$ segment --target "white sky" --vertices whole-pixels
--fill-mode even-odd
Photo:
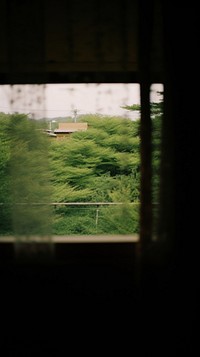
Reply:
[[[12,86],[8,85],[4,85],[0,86],[0,112],[11,113],[15,112],[24,113],[31,113],[34,118],[50,118],[72,116],[74,115],[74,110],[77,110],[77,114],[93,114],[118,115],[128,117],[134,119],[138,114],[121,108],[120,106],[136,104],[140,104],[139,84],[125,84],[121,83],[117,84],[104,84],[57,84],[35,85],[16,85]],[[156,84],[151,86],[151,93],[150,97],[152,101],[156,102],[161,99],[157,92],[158,91],[163,91],[163,84]]]

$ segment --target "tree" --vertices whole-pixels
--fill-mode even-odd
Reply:
[[[60,202],[84,201],[93,202],[112,202],[117,199],[118,201],[127,203],[127,197],[130,202],[139,202],[139,183],[140,167],[139,150],[140,142],[138,134],[138,123],[125,118],[96,116],[88,116],[81,119],[88,122],[88,131],[73,133],[69,140],[58,141],[52,141],[51,148],[51,158],[52,180],[54,191],[54,197]],[[95,218],[95,213],[94,209],[77,209],[72,212],[76,216],[79,223],[76,226],[73,222],[69,208],[57,208],[56,232],[59,232],[59,225],[68,229],[68,232],[79,233],[81,228],[85,232],[91,232],[96,233]],[[108,222],[109,218],[108,211],[101,207],[100,211],[101,215],[98,225],[98,232],[105,230],[105,223],[101,225],[103,214]],[[124,232],[133,232],[136,226],[125,221],[121,210],[121,221],[123,221]],[[120,222],[120,214],[121,206],[116,217],[116,227],[108,224],[106,228],[110,227],[110,233],[117,232],[117,226]],[[132,206],[129,212],[135,210]]]

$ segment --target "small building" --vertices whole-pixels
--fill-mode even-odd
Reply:
[[[66,137],[70,137],[71,134],[75,132],[82,131],[86,131],[88,128],[88,124],[84,122],[82,123],[78,123],[72,122],[74,123],[59,123],[59,125],[58,129],[56,129],[55,128],[54,133],[57,137],[57,139],[61,139]]]

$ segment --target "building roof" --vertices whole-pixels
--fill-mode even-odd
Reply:
[[[73,133],[79,131],[83,131],[87,130],[88,126],[88,124],[86,123],[76,123],[72,122],[74,123],[59,123],[59,125],[58,129],[55,129],[54,132],[56,134],[66,134]]]

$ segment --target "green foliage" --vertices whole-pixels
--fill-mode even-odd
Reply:
[[[68,140],[52,140],[44,135],[41,129],[46,123],[37,124],[35,120],[31,120],[25,115],[10,115],[0,114],[0,185],[0,202],[5,204],[0,206],[1,225],[0,230],[1,234],[12,232],[23,235],[38,234],[42,235],[49,234],[52,222],[54,234],[98,234],[102,233],[115,234],[138,233],[139,227],[140,177],[140,140],[139,136],[140,126],[139,120],[133,121],[125,118],[94,115],[79,117],[79,121],[88,122],[88,130],[72,134]],[[160,161],[161,121],[161,115],[156,105],[152,117],[154,131],[153,136],[154,197],[156,201],[157,194],[159,166]],[[62,206],[55,209],[53,215],[50,209],[49,202],[101,202],[120,203],[119,205],[105,206]],[[131,106],[131,110],[138,110],[138,106]],[[17,203],[18,209],[12,209]],[[35,205],[31,205],[34,201]]]
[[[139,202],[140,167],[139,146],[140,148],[139,131],[139,124],[128,119],[115,117],[106,117],[95,115],[88,115],[80,119],[88,124],[88,130],[83,132],[77,132],[71,135],[70,140],[52,141],[50,153],[51,159],[52,181],[54,189],[54,197],[56,202],[116,202]],[[114,212],[110,207],[100,209],[101,217],[98,222],[98,230],[95,224],[95,212],[88,209],[80,210],[71,208],[70,214],[70,208],[62,207],[56,210],[56,219],[54,223],[54,234],[65,232],[72,234],[93,234],[101,232],[116,233],[123,232],[136,232],[138,228],[138,211],[129,208],[124,215],[125,207],[115,208]],[[115,226],[110,216],[110,214],[114,214]]]
[[[135,104],[131,105],[130,106],[128,105],[122,106],[121,108],[133,111],[140,111],[141,108],[139,104]]]
[[[135,206],[131,205],[127,203],[121,204],[123,205],[104,208],[103,208],[99,218],[99,225],[98,229],[100,233],[115,234],[128,234],[139,233],[139,205],[136,204]]]
[[[53,141],[51,147],[51,167],[53,174],[53,181],[57,187],[71,186],[76,192],[80,192],[81,200],[84,199],[81,193],[82,189],[89,196],[84,198],[90,200],[93,194],[98,200],[97,194],[99,182],[101,182],[102,191],[106,191],[102,187],[102,180],[106,182],[106,187],[109,180],[109,186],[112,181],[111,177],[115,178],[122,175],[129,175],[134,171],[139,172],[140,161],[139,156],[139,140],[138,136],[132,137],[132,131],[128,129],[138,126],[136,122],[120,118],[113,118],[97,116],[88,116],[88,121],[89,129],[85,132],[74,133],[69,140],[57,142]],[[107,197],[106,192],[99,196]],[[124,134],[119,135],[122,131]],[[100,180],[96,179],[100,176]],[[137,176],[137,184],[139,183]]]
[[[50,205],[48,204],[51,200],[50,194],[51,190],[49,185],[50,179],[50,172],[48,169],[48,142],[45,136],[38,128],[35,121],[31,120],[25,115],[17,114],[12,114],[8,119],[2,135],[6,138],[6,146],[4,142],[4,148],[7,152],[6,172],[4,172],[3,181],[3,186],[7,185],[7,193],[5,199],[5,207],[10,207],[9,217],[9,221],[12,221],[12,231],[16,236],[20,237],[24,236],[29,237],[33,235],[49,235],[51,225],[49,224],[50,212]],[[8,180],[6,184],[6,173]]]
[[[54,234],[61,235],[69,234],[73,235],[78,234],[96,234],[97,232],[96,228],[95,213],[95,209],[93,208],[78,208],[66,207],[62,209],[62,213],[58,208],[59,214],[57,213],[54,223]]]
[[[88,234],[86,235],[95,234],[128,234],[139,233],[139,204],[133,205],[127,204],[123,204],[118,206],[110,206],[106,207],[102,206],[86,207],[79,208],[75,207],[65,207],[61,209],[56,209],[57,213],[55,217],[54,224],[54,234],[61,235],[70,234],[74,235],[79,234]]]
[[[10,176],[9,172],[10,152],[10,144],[9,139],[7,133],[7,129],[9,125],[10,121],[10,116],[0,112],[0,233],[6,233],[11,234],[12,232],[11,205],[10,207]]]

